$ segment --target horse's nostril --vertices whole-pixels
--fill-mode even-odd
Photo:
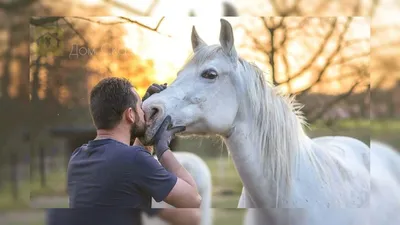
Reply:
[[[159,109],[157,108],[153,108],[151,109],[151,113],[149,119],[150,120],[154,120],[157,116],[159,112]]]

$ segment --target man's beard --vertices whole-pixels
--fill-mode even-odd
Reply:
[[[134,141],[135,139],[135,138],[144,136],[145,135],[146,127],[145,122],[139,120],[131,126],[131,132],[130,130],[131,136],[131,141]],[[138,113],[135,112],[135,116],[138,120],[139,118],[139,117]]]

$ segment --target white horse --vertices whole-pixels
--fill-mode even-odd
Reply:
[[[245,220],[247,224],[261,225],[268,224],[315,225],[331,225],[369,224],[370,188],[370,148],[362,142],[352,138],[339,136],[310,139],[303,130],[303,120],[300,114],[298,105],[290,98],[283,96],[265,80],[263,72],[254,65],[238,57],[235,49],[232,27],[226,20],[221,19],[220,45],[208,45],[199,37],[193,26],[191,39],[194,55],[178,74],[176,80],[163,92],[155,94],[143,103],[143,108],[148,117],[155,120],[147,130],[146,137],[150,140],[166,116],[170,115],[175,126],[184,125],[187,130],[182,134],[217,134],[223,138],[229,150],[244,187],[238,204],[239,208],[259,208],[249,210]],[[288,208],[273,210],[268,208]],[[371,186],[380,186],[379,182]]]
[[[377,141],[371,141],[371,209],[375,216],[371,218],[371,224],[385,224],[383,225],[390,224],[391,225],[400,224],[400,153],[393,148],[387,145]]]
[[[212,225],[212,221],[213,217],[212,212],[212,185],[211,174],[209,168],[205,162],[198,156],[192,153],[188,152],[174,152],[174,155],[177,159],[182,165],[193,177],[197,185],[199,193],[202,198],[202,202],[200,207],[201,215],[201,221],[200,225]],[[142,217],[144,225],[167,225],[167,223],[157,217],[149,217],[144,213]],[[172,208],[174,207],[164,202],[157,203],[153,198],[152,203],[152,208]]]

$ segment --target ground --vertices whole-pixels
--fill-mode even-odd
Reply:
[[[67,206],[67,199],[65,193],[65,170],[59,169],[47,174],[46,187],[41,186],[40,179],[36,176],[32,178],[32,182],[26,181],[20,183],[19,188],[21,194],[20,201],[13,201],[10,193],[11,187],[7,185],[0,190],[0,209],[4,211],[0,216],[0,225],[35,225],[44,224],[44,210],[33,210],[29,208],[29,197],[32,197],[31,207],[36,208],[62,208]],[[244,210],[234,209],[237,205],[242,186],[238,175],[228,155],[214,157],[208,157],[202,156],[210,168],[212,174],[213,184],[213,208],[219,208],[214,211],[214,225],[241,225],[243,220]],[[369,144],[370,138],[387,142],[400,150],[400,139],[397,138],[400,131],[400,121],[377,121],[373,122],[367,121],[350,121],[342,121],[339,125],[329,129],[319,124],[310,131],[307,131],[310,136],[339,135],[350,136],[355,137]]]

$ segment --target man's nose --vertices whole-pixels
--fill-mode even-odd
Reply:
[[[164,114],[164,108],[162,103],[161,102],[157,102],[151,101],[149,98],[149,100],[144,102],[142,106],[143,110],[145,114],[145,120],[150,123],[151,123],[162,117]]]

